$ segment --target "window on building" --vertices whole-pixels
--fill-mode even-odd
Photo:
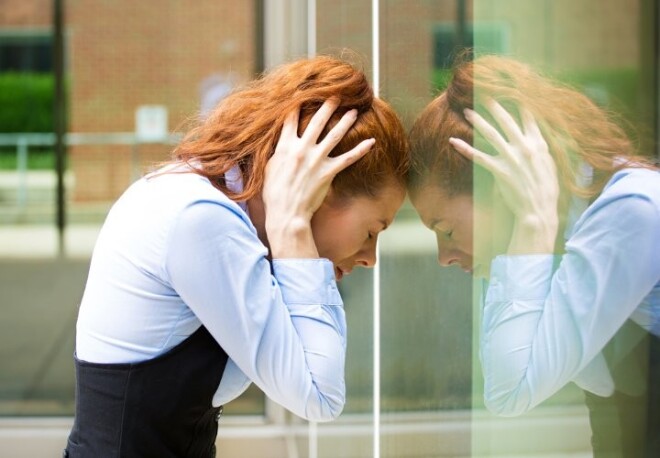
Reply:
[[[491,54],[509,54],[509,29],[505,23],[491,23],[465,24],[463,28],[463,37],[459,36],[459,25],[455,22],[437,23],[433,28],[433,61],[435,69],[450,69],[457,53],[465,48],[472,49],[478,42],[480,52]]]
[[[0,34],[0,72],[41,73],[47,73],[52,71],[52,39],[50,35],[45,33],[29,34],[20,33],[22,34]]]

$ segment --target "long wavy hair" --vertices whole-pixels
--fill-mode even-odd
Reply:
[[[206,177],[219,189],[235,201],[246,201],[262,191],[266,165],[276,146],[286,116],[293,110],[300,110],[299,135],[303,132],[313,115],[329,97],[339,98],[340,104],[323,131],[321,138],[337,123],[343,114],[354,108],[358,110],[357,120],[329,155],[336,156],[348,151],[365,139],[373,137],[377,142],[364,157],[338,174],[331,185],[339,198],[363,195],[374,197],[383,187],[394,184],[404,188],[409,164],[409,151],[406,132],[392,108],[383,100],[376,98],[364,73],[349,63],[334,57],[322,56],[308,59],[303,59],[279,66],[261,77],[235,90],[220,102],[214,110],[187,133],[174,151],[172,161],[190,163],[198,174]],[[227,188],[223,177],[226,172],[236,166],[241,170],[244,186],[242,192],[236,193]]]
[[[613,173],[624,167],[655,167],[650,159],[635,154],[633,144],[614,116],[598,106],[587,97],[573,88],[542,76],[527,65],[512,59],[499,56],[483,56],[471,61],[463,61],[455,67],[448,87],[426,107],[416,120],[410,132],[412,159],[407,188],[413,193],[426,184],[438,185],[450,195],[473,194],[474,183],[487,190],[493,179],[490,174],[455,151],[449,143],[449,137],[457,137],[488,151],[488,146],[476,138],[472,127],[464,116],[463,109],[468,108],[474,109],[489,120],[489,115],[483,104],[486,97],[498,101],[520,122],[519,108],[524,107],[534,116],[548,145],[557,167],[561,188],[580,197],[591,198],[600,192]],[[594,170],[589,184],[581,176],[584,162]]]

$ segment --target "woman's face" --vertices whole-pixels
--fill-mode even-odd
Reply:
[[[494,198],[487,203],[475,203],[472,195],[462,194],[451,196],[439,186],[427,185],[413,196],[412,202],[424,224],[436,233],[439,263],[443,266],[457,266],[467,272],[479,277],[488,277],[490,272],[490,262],[495,256],[505,253],[511,236],[511,216],[507,209],[497,204],[498,199]]]
[[[336,197],[331,193],[313,217],[311,222],[313,234],[320,256],[331,260],[334,265],[337,280],[341,280],[344,275],[349,275],[355,266],[373,267],[376,261],[376,243],[378,234],[390,225],[393,220],[405,197],[405,190],[399,186],[392,185],[384,188],[376,198],[361,196],[342,199]]]

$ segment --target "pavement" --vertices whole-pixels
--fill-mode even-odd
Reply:
[[[72,360],[77,312],[86,279],[91,254],[109,203],[94,206],[70,203],[67,208],[69,224],[61,235],[54,224],[53,176],[46,174],[31,174],[28,181],[21,182],[16,175],[0,173],[0,305],[3,315],[0,327],[0,418],[0,457],[43,456],[60,456],[61,447],[70,427],[73,399],[74,373]],[[389,360],[398,361],[397,345],[402,343],[401,337],[395,337],[396,342],[388,342],[387,336],[407,335],[430,321],[437,324],[432,334],[421,336],[416,331],[406,341],[415,345],[415,335],[421,339],[419,345],[453,349],[466,348],[464,337],[470,338],[470,331],[459,326],[468,318],[461,290],[470,289],[470,281],[461,271],[442,270],[445,279],[436,289],[418,288],[439,276],[435,260],[435,240],[432,234],[404,207],[403,216],[380,238],[382,278],[396,278],[396,282],[383,282],[383,312],[381,327],[384,337],[383,349]],[[347,373],[361,373],[365,361],[371,357],[371,331],[370,310],[371,292],[361,286],[370,273],[359,271],[342,286],[351,323],[351,356],[347,362]],[[252,434],[263,434],[262,440],[250,440],[253,447],[264,446],[253,457],[299,456],[285,451],[291,448],[280,439],[289,433],[267,431],[268,425],[232,426],[231,422],[220,431],[227,456],[246,458],[245,440]],[[438,432],[428,432],[425,436],[384,443],[382,456],[398,456],[394,449],[405,443],[408,451],[418,448],[428,439],[430,450],[437,449]],[[466,371],[459,359],[469,364],[470,355],[455,354],[457,361],[423,377],[437,381],[438,389],[453,389],[449,383],[441,382],[454,371],[462,373]],[[412,352],[403,360],[397,380],[407,386],[417,386],[401,375],[428,366],[424,352]],[[336,432],[348,449],[369,449],[371,442],[370,429],[360,440],[343,431]],[[579,446],[572,452],[533,456],[539,458],[585,458],[591,454],[580,452],[584,428],[576,428]],[[405,323],[386,311],[405,306],[409,313]],[[449,421],[447,435],[441,448],[456,437],[455,424]],[[328,438],[334,445],[322,443],[321,450],[330,451],[338,443],[336,437]],[[384,380],[383,390],[400,389]],[[349,445],[354,440],[364,441],[361,446]],[[30,185],[23,191],[16,191],[23,184]],[[357,380],[350,380],[354,390]],[[230,452],[233,443],[237,452]],[[419,456],[446,456],[432,454]]]

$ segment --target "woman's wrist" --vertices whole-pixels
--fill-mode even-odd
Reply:
[[[272,222],[266,221],[266,231],[270,248],[272,259],[287,258],[318,258],[319,254],[314,240],[310,222],[304,218],[292,218],[285,222],[281,221]]]
[[[511,255],[532,254],[553,254],[559,225],[556,217],[528,217],[524,219],[517,219],[514,224],[512,234],[507,253]]]

